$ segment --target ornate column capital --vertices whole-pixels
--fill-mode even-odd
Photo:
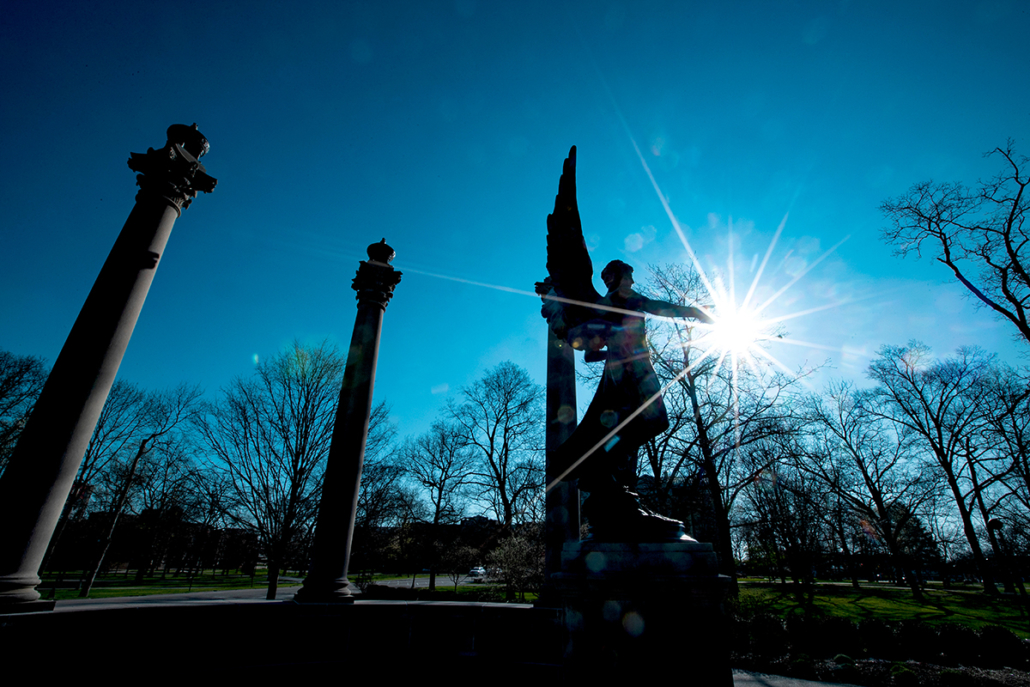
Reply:
[[[173,124],[167,131],[167,141],[164,147],[158,150],[149,147],[145,154],[130,153],[128,167],[137,173],[137,183],[141,189],[140,194],[153,194],[165,199],[179,211],[188,207],[198,192],[211,193],[218,181],[207,174],[204,166],[198,160],[209,151],[210,145],[195,123],[191,126]]]
[[[392,297],[395,286],[400,282],[402,274],[389,265],[395,255],[393,249],[386,244],[384,239],[379,243],[370,245],[367,249],[369,261],[360,261],[360,266],[352,283],[352,287],[357,293],[356,297],[360,304],[365,303],[374,303],[385,309]]]

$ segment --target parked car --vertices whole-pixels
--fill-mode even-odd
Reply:
[[[479,566],[481,567],[475,567],[470,570],[467,577],[474,578],[480,578],[486,576],[486,568]]]

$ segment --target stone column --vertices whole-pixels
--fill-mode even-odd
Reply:
[[[132,153],[127,165],[138,174],[136,203],[99,274],[54,365],[0,483],[0,613],[51,609],[54,603],[38,601],[39,568],[74,481],[83,456],[108,395],[176,219],[199,192],[213,192],[216,182],[197,160],[209,150],[209,143],[196,126],[174,125],[168,129],[166,145],[161,150],[148,149],[146,154]]]
[[[366,446],[383,314],[402,275],[389,265],[395,254],[384,240],[368,247],[369,262],[361,261],[352,288],[357,291],[358,311],[353,331],[325,474],[309,573],[294,600],[299,603],[349,603],[353,601],[347,576],[364,455]]]
[[[555,328],[562,329],[561,310],[557,303],[546,298],[553,292],[548,280],[536,284],[536,292],[543,297],[542,315],[548,320],[545,457],[545,478],[546,482],[544,535],[545,547],[544,580],[538,605],[552,606],[562,604],[555,592],[552,576],[561,571],[563,546],[568,542],[578,542],[580,537],[580,495],[576,481],[556,481],[559,476],[553,455],[577,427],[577,411],[574,348],[555,332]]]

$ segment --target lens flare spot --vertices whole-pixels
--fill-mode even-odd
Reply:
[[[615,622],[619,621],[622,614],[622,608],[620,602],[613,600],[609,600],[604,603],[602,610],[602,615],[605,621],[610,622]]]
[[[637,613],[632,611],[625,614],[622,619],[623,628],[631,637],[638,637],[644,632],[645,624],[643,618]]]
[[[587,554],[585,561],[586,567],[592,572],[599,572],[605,568],[606,562],[606,556],[602,552],[594,551]]]

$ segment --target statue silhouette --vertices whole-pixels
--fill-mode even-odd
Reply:
[[[712,322],[702,310],[647,298],[633,290],[633,267],[619,260],[611,261],[601,273],[608,292],[602,297],[592,286],[592,263],[584,242],[576,198],[575,174],[576,149],[574,145],[564,164],[554,211],[547,219],[548,282],[538,285],[538,291],[546,293],[545,316],[556,335],[577,349],[585,350],[587,362],[606,361],[596,395],[575,431],[557,452],[560,473],[566,473],[565,479],[579,479],[580,489],[589,493],[582,507],[590,526],[590,539],[606,541],[655,541],[688,540],[681,523],[656,514],[641,506],[635,492],[638,451],[645,443],[668,429],[669,423],[659,380],[651,363],[644,327],[646,314]]]

